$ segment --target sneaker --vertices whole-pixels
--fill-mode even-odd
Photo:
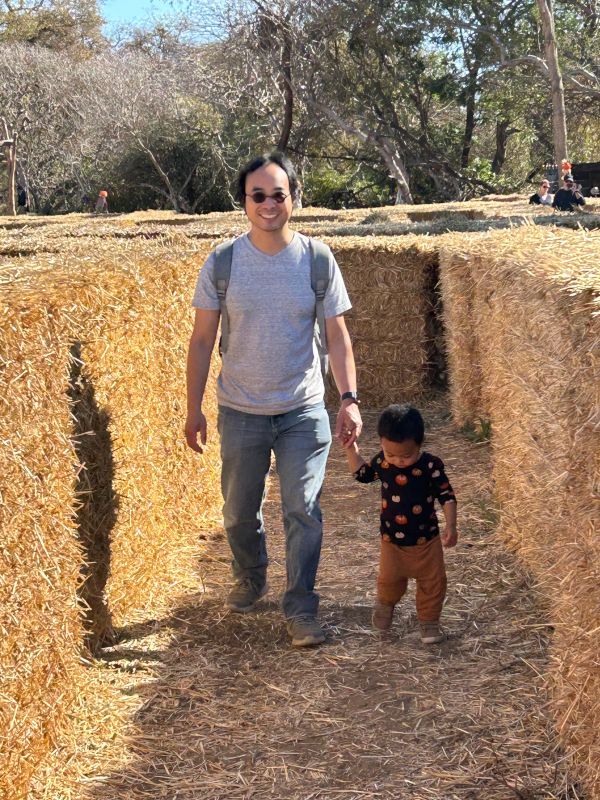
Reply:
[[[252,610],[260,599],[268,592],[268,587],[267,582],[258,590],[249,576],[238,580],[230,592],[226,602],[226,608],[238,613],[245,613]]]
[[[305,615],[292,618],[287,621],[287,629],[289,634],[292,638],[292,645],[296,647],[302,647],[316,645],[320,644],[325,641],[325,635],[320,625],[314,616]]]
[[[421,641],[425,644],[433,644],[441,642],[446,638],[440,627],[439,623],[436,621],[419,622]]]
[[[372,623],[375,628],[381,631],[387,631],[391,627],[394,611],[394,605],[390,605],[377,601],[372,612]]]

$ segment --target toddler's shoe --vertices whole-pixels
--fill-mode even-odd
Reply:
[[[375,628],[381,631],[387,631],[391,627],[394,611],[394,605],[390,605],[377,601],[372,612],[372,623]]]
[[[436,621],[419,622],[421,641],[425,644],[433,644],[441,642],[446,638],[440,627],[439,623]]]

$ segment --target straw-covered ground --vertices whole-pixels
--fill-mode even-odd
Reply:
[[[380,639],[369,627],[377,553],[377,490],[352,483],[337,450],[332,455],[324,494],[327,534],[319,579],[329,643],[313,652],[292,652],[276,604],[284,583],[282,532],[274,478],[267,510],[272,547],[271,593],[261,612],[240,618],[224,612],[229,556],[223,533],[213,529],[218,512],[216,439],[203,463],[185,448],[181,436],[181,391],[190,317],[189,297],[198,267],[216,240],[247,229],[241,212],[195,217],[153,211],[127,215],[0,219],[0,354],[1,524],[0,573],[0,796],[4,800],[209,800],[213,798],[505,798],[571,800],[584,797],[571,769],[574,762],[589,800],[599,795],[596,731],[598,715],[597,541],[593,531],[593,472],[572,480],[556,457],[576,456],[568,466],[596,462],[597,323],[590,301],[597,302],[597,232],[560,230],[559,226],[597,228],[600,202],[581,215],[541,214],[517,200],[333,212],[309,208],[297,213],[296,230],[325,236],[339,258],[355,304],[353,333],[365,406],[387,403],[368,389],[371,371],[379,384],[383,363],[399,363],[398,345],[372,326],[383,309],[415,336],[408,366],[406,337],[402,343],[402,362],[414,377],[437,363],[439,324],[444,317],[451,392],[426,406],[432,429],[430,447],[446,459],[460,496],[462,543],[448,556],[451,588],[445,616],[450,638],[443,646],[425,649],[417,638],[413,605],[408,601],[390,636]],[[112,640],[112,623],[122,638],[98,657],[84,656],[80,600],[76,596],[85,558],[93,649]],[[457,414],[457,387],[472,399],[483,428],[471,428],[468,438],[452,430],[446,408]],[[397,367],[385,390],[415,398],[428,381],[409,382]],[[395,234],[479,230],[519,225],[518,230],[430,237]],[[547,485],[554,486],[555,514],[540,536],[536,521],[547,518]],[[493,473],[481,435],[490,418],[493,432]],[[441,275],[455,279],[442,289],[444,316],[436,292],[439,256]],[[528,482],[508,480],[529,463]],[[365,450],[375,447],[371,412]],[[501,523],[492,499],[492,484],[502,504]],[[492,387],[498,387],[493,413],[486,411]],[[526,514],[534,498],[541,513]],[[576,544],[565,560],[563,542]],[[484,370],[471,378],[472,361]],[[406,326],[413,313],[423,324]]]
[[[333,445],[323,497],[326,531],[319,584],[328,640],[321,648],[296,651],[289,646],[278,604],[285,574],[276,476],[272,478],[267,506],[271,591],[259,611],[240,617],[222,608],[229,582],[228,549],[222,532],[205,532],[206,546],[199,564],[204,592],[181,599],[169,616],[123,629],[121,642],[92,664],[100,682],[117,688],[132,715],[125,725],[115,708],[98,708],[99,719],[107,720],[93,742],[82,740],[80,758],[88,791],[60,792],[60,796],[104,800],[314,799],[409,798],[510,800],[583,799],[556,740],[546,707],[543,679],[551,630],[530,591],[529,578],[495,538],[496,516],[491,493],[488,444],[473,442],[451,428],[441,399],[427,405],[428,448],[444,457],[460,500],[460,545],[447,555],[450,589],[444,616],[449,638],[442,646],[424,647],[418,638],[412,596],[399,611],[391,633],[381,637],[370,628],[377,555],[377,488],[358,485],[348,476],[344,455]],[[375,452],[375,414],[367,412],[363,452]]]

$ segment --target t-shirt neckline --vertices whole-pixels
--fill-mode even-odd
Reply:
[[[254,254],[266,259],[277,259],[287,254],[295,246],[298,239],[298,235],[297,232],[293,231],[293,236],[291,241],[281,250],[275,254],[268,254],[261,250],[252,243],[248,231],[244,236],[246,244]]]

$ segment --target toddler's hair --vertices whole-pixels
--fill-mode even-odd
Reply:
[[[402,442],[408,440],[413,440],[419,445],[423,444],[425,430],[423,418],[417,409],[407,404],[392,404],[383,410],[378,421],[377,431],[379,436],[394,442]]]

